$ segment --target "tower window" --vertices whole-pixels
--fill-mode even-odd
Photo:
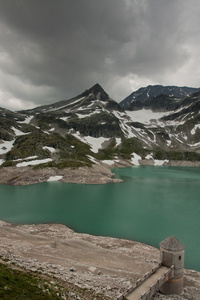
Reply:
[[[181,256],[179,256],[179,260],[181,260]]]

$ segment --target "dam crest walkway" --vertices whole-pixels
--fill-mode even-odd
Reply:
[[[163,284],[169,280],[174,277],[174,266],[171,266],[171,268],[169,268],[160,264],[159,266],[153,269],[151,273],[149,273],[145,274],[144,278],[141,279],[137,281],[135,285],[129,288],[127,292],[125,294],[118,298],[118,300],[124,299],[125,298],[129,300],[149,300],[160,288]]]

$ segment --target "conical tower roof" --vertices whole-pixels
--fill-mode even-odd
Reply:
[[[185,247],[177,238],[172,235],[172,236],[169,237],[160,243],[160,247],[162,247],[164,249],[174,251],[180,251],[185,249]]]

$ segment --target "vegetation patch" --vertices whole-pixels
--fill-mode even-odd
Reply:
[[[63,120],[57,120],[59,127],[64,128],[68,129],[66,130],[74,129],[75,131],[79,131],[82,135],[96,137],[96,138],[101,137],[121,137],[122,135],[121,129],[119,124],[119,120],[113,115],[103,112],[105,113],[99,113],[92,115],[89,117],[87,117],[79,119],[78,117],[70,118],[68,122],[64,122]]]
[[[36,300],[43,299],[59,299],[59,291],[54,288],[48,283],[40,278],[36,276],[20,271],[9,268],[3,264],[0,263],[0,299],[18,299],[23,300],[32,299]]]
[[[56,133],[49,135],[42,132],[37,132],[17,137],[13,147],[5,156],[6,162],[2,165],[3,167],[16,165],[16,161],[15,163],[14,160],[21,159],[25,159],[33,156],[37,156],[37,159],[53,158],[54,162],[39,165],[34,168],[46,167],[53,166],[60,168],[71,167],[77,167],[85,165],[90,167],[91,163],[87,156],[92,154],[91,150],[89,145],[83,143],[76,138],[71,135],[67,135],[63,137]],[[44,148],[44,146],[54,149],[55,151],[51,152],[48,148]]]
[[[182,151],[166,151],[160,148],[157,148],[154,152],[154,159],[163,160],[167,159],[168,160],[172,160],[189,161],[200,161],[200,154],[196,152]]]
[[[17,270],[0,263],[0,299],[4,299],[11,300],[9,299],[30,300],[45,300],[49,299],[53,300],[64,299],[78,299],[89,300],[89,299],[104,300],[108,298],[100,294],[95,294],[94,291],[87,289],[78,287],[68,282],[59,281],[59,284],[56,279],[48,276],[35,273],[28,271],[21,270]]]
[[[143,147],[141,142],[136,138],[131,138],[129,139],[122,139],[122,143],[116,148],[116,151],[119,157],[121,157],[125,159],[131,159],[131,155],[133,152],[136,153],[141,156],[144,157],[146,153],[146,151]]]
[[[32,134],[24,135],[17,137],[14,143],[13,147],[6,155],[6,160],[15,160],[23,158],[31,157],[32,156],[37,156],[39,160],[40,159],[48,158],[49,156],[48,152],[42,148],[42,142],[45,138],[45,134],[41,133],[30,133]]]
[[[16,166],[17,162],[16,161],[12,161],[8,160],[9,161],[5,161],[0,167],[11,167]]]
[[[62,160],[58,162],[57,163],[53,161],[54,162],[50,162],[43,164],[39,164],[33,167],[34,170],[45,168],[55,168],[62,169],[67,168],[76,169],[80,167],[87,166],[87,167],[91,167],[92,165],[91,161],[88,158],[88,161],[69,160]]]
[[[116,147],[116,140],[114,139],[113,138],[109,145],[105,148],[104,149],[100,149],[97,154],[93,155],[96,156],[94,157],[100,160],[107,160],[111,159],[111,160],[117,155],[115,145]]]

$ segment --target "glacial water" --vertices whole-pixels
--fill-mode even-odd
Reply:
[[[112,169],[117,178],[123,179],[123,183],[114,183],[102,185],[69,184],[58,182],[49,182],[26,186],[14,186],[0,185],[0,219],[8,222],[33,224],[40,223],[63,223],[77,231],[97,235],[117,237],[139,241],[155,246],[159,248],[159,242],[171,235],[175,235],[186,247],[186,251],[185,266],[191,269],[200,270],[200,168],[180,167],[138,166],[140,167],[120,168]]]

